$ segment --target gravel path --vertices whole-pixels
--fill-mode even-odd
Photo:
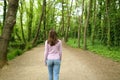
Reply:
[[[60,75],[60,80],[120,80],[120,63],[114,62],[111,60],[97,55],[89,52],[88,51],[84,51],[79,49],[75,49],[64,45],[63,48],[63,56],[61,68]],[[43,59],[44,47],[43,45],[32,49],[32,50],[26,52],[22,55],[8,62],[10,64],[6,66],[0,71],[0,80],[48,80],[48,75],[47,68],[48,67],[44,66]]]

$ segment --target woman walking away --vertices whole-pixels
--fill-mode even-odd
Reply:
[[[45,64],[48,68],[49,78],[49,80],[59,80],[60,65],[61,64],[62,54],[62,44],[61,40],[58,39],[57,36],[56,32],[53,30],[51,30],[49,31],[48,40],[45,41],[45,45],[44,60]]]

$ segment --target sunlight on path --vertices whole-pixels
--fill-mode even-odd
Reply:
[[[93,54],[92,54],[89,52],[76,49],[71,48],[67,46],[64,46],[63,49],[63,56],[60,75],[60,80],[119,80],[120,78],[120,63],[117,63],[112,61],[108,59],[105,59],[97,55]],[[9,65],[4,67],[0,73],[0,80],[48,80],[48,75],[47,68],[48,67],[44,66],[43,60],[44,46],[39,46],[27,52],[13,60],[9,62]]]

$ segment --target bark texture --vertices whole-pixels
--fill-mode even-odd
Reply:
[[[9,0],[8,5],[8,9],[5,20],[5,24],[4,25],[2,34],[0,38],[0,68],[1,68],[6,64],[7,60],[7,50],[9,42],[13,28],[16,22],[16,15],[18,7],[18,4],[19,0]]]

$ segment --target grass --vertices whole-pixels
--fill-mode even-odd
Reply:
[[[67,43],[69,45],[72,47],[77,48],[78,44],[77,43],[77,39],[69,39]]]
[[[19,49],[12,48],[10,49],[9,50],[7,57],[8,60],[12,60],[13,59],[17,56],[21,55],[23,52],[23,51]]]
[[[7,57],[8,60],[11,60],[18,56],[22,55],[23,53],[33,48],[32,44],[30,42],[25,45],[24,43],[16,42],[12,43],[12,41],[9,45]],[[39,41],[36,45],[37,46],[39,44],[43,43],[43,41]],[[35,46],[34,45],[34,47],[35,47]]]
[[[108,49],[107,46],[102,45],[98,42],[95,42],[97,43],[93,46],[90,42],[90,40],[88,40],[88,50],[100,55],[111,59],[114,61],[120,62],[120,48],[118,47],[112,47]],[[77,45],[77,39],[69,39],[67,43],[69,45],[75,48],[77,48],[78,43]],[[83,44],[81,42],[81,48],[83,48]]]

